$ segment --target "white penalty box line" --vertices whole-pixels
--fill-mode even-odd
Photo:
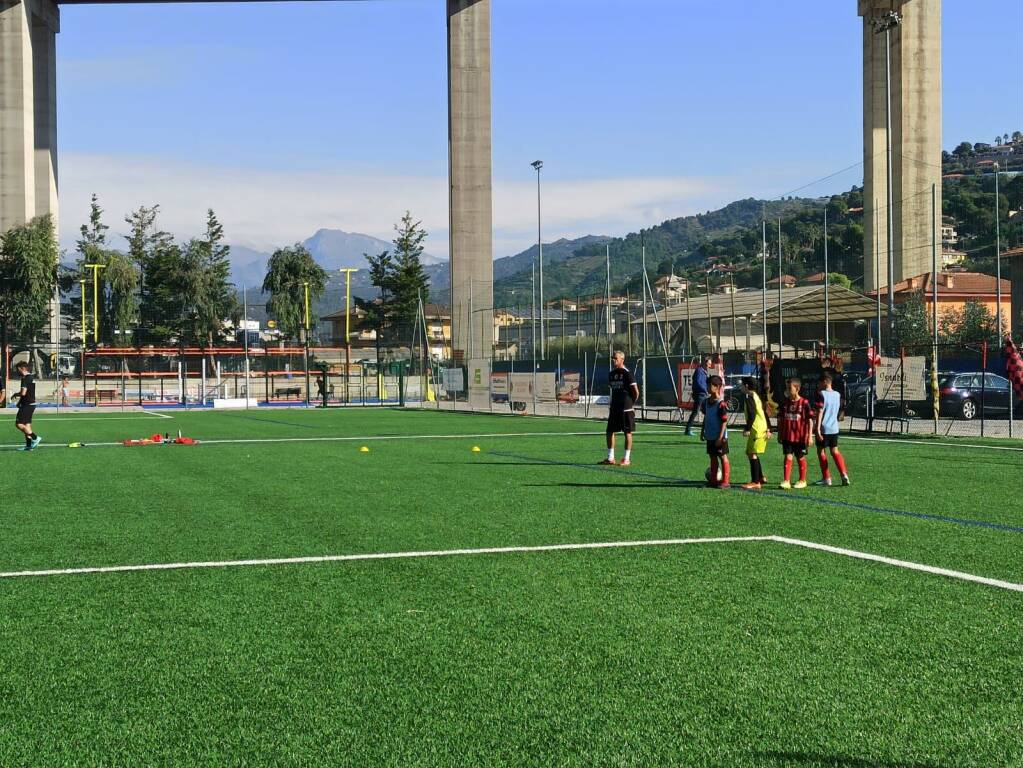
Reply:
[[[866,561],[1015,592],[1023,593],[1023,584],[1005,581],[972,574],[809,541],[774,535],[760,536],[717,537],[604,542],[416,551],[216,561],[201,561],[0,572],[0,579],[123,573],[132,572],[253,567],[381,560],[389,560],[569,551],[669,547],[694,545],[762,542],[775,543]]]

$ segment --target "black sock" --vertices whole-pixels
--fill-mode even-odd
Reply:
[[[37,438],[37,435],[33,432],[32,432],[28,434],[28,438],[33,440]]]
[[[756,483],[763,483],[763,476],[762,467],[758,456],[754,456],[750,457],[751,475],[751,482]]]
[[[30,445],[32,441],[32,438],[26,434],[25,439],[26,446]]]

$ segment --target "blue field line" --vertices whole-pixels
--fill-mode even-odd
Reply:
[[[966,518],[959,518],[928,513],[916,512],[880,507],[833,499],[799,495],[781,490],[748,490],[736,487],[727,490],[747,494],[766,495],[791,501],[832,506],[876,513],[944,523],[983,528],[1005,532],[1023,534],[1023,527]],[[597,464],[593,465],[551,460],[515,454],[489,451],[490,455],[519,460],[533,461],[553,466],[562,466],[627,476],[651,479],[673,484],[690,487],[692,482],[681,478],[675,478],[605,466]]]

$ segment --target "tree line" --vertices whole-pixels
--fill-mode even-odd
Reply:
[[[89,344],[107,347],[164,346],[211,348],[232,338],[243,316],[239,290],[230,281],[230,252],[223,226],[212,209],[207,211],[203,233],[180,244],[159,226],[160,205],[141,206],[124,217],[126,249],[113,248],[99,198],[92,195],[88,222],[80,226],[73,264],[60,264],[58,241],[51,216],[43,216],[11,228],[0,237],[0,346],[11,340],[31,342],[44,336],[50,322],[52,302],[59,296],[61,320],[71,334],[87,334]],[[408,211],[395,229],[394,249],[368,258],[373,284],[381,289],[382,297],[366,306],[369,324],[376,328],[395,326],[411,330],[420,300],[427,302],[429,286],[421,261],[426,232]],[[307,290],[310,307],[325,294],[329,276],[302,244],[277,249],[269,258],[261,290],[267,295],[266,310],[286,339],[300,339],[305,326]]]

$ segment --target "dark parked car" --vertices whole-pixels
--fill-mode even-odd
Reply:
[[[1007,416],[1012,388],[1010,382],[1004,377],[990,373],[975,372],[943,374],[939,377],[939,415],[970,420],[980,416],[982,412],[987,416]],[[1014,414],[1018,417],[1023,417],[1023,403],[1016,401]]]

